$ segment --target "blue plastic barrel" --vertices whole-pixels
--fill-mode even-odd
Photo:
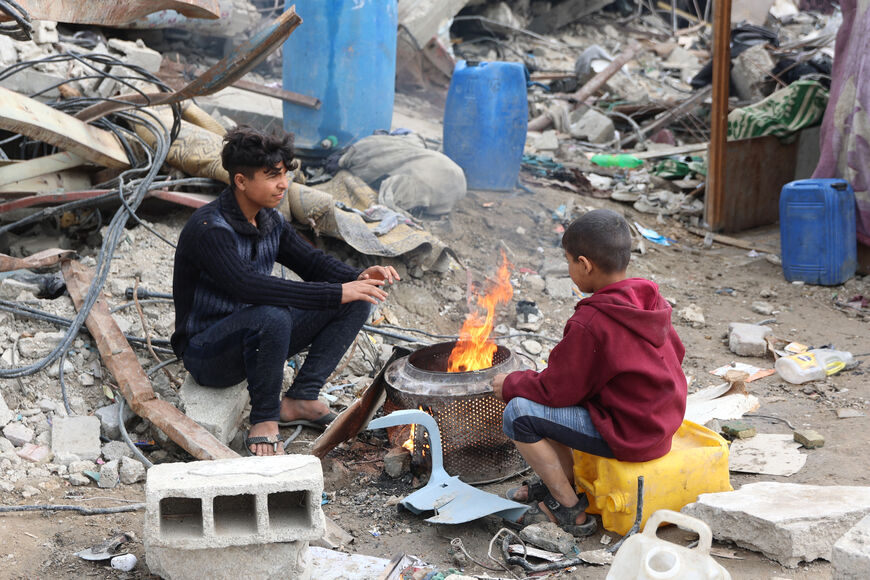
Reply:
[[[344,147],[380,129],[390,130],[395,90],[397,22],[397,0],[286,0],[286,8],[294,7],[303,21],[283,45],[283,87],[287,90],[318,98],[323,102],[319,110],[284,102],[284,129],[295,134],[296,147],[301,155],[312,157],[326,156],[335,149]]]
[[[528,109],[524,68],[520,63],[500,62],[468,62],[460,60],[455,67],[446,102],[443,126],[443,152],[464,170],[468,189],[508,191],[513,189],[517,183],[528,126]]]
[[[780,218],[782,265],[785,278],[789,281],[801,281],[812,284],[829,285],[842,284],[855,274],[857,262],[856,215],[854,191],[846,181],[839,179],[806,179],[792,182],[784,186],[780,198]]]

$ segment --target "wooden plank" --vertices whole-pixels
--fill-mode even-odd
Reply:
[[[90,176],[87,172],[76,170],[70,170],[42,175],[14,182],[0,186],[0,197],[7,197],[56,192],[71,190],[86,190],[92,186]]]
[[[48,174],[75,168],[84,164],[85,160],[81,157],[68,152],[61,152],[55,154],[22,161],[13,161],[0,167],[0,186]]]
[[[729,105],[731,60],[730,55],[731,0],[719,0],[714,5],[713,98],[711,116],[711,129],[710,148],[708,156],[708,168],[707,191],[705,199],[705,220],[713,230],[721,230],[724,224],[723,209],[725,201],[725,169],[727,130],[727,120]]]
[[[640,159],[651,159],[698,152],[708,150],[709,143],[698,143],[689,145],[658,148],[652,149],[648,151],[637,153],[632,153],[632,155]]]
[[[119,168],[125,168],[130,166],[127,156],[119,141],[112,133],[87,124],[73,117],[35,100],[4,88],[0,86],[0,128],[32,138],[61,148],[101,166]]]

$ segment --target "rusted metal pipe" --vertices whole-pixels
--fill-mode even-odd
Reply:
[[[101,295],[94,304],[86,320],[86,326],[96,342],[104,364],[113,374],[127,403],[136,414],[150,421],[176,443],[198,459],[210,460],[240,457],[237,453],[225,446],[206,430],[168,402],[157,399],[150,382],[123,334],[109,312],[105,297]],[[81,308],[92,279],[91,271],[76,260],[63,261],[61,268],[68,290],[76,308]]]
[[[731,0],[717,0],[715,4],[714,21],[713,88],[711,123],[711,133],[708,162],[707,190],[705,200],[705,220],[713,230],[720,229],[724,223],[725,167],[725,155],[727,136],[727,122],[730,88],[730,42],[731,18]]]

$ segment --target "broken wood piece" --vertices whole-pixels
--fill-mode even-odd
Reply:
[[[769,253],[775,253],[775,250],[756,244],[725,235],[713,233],[703,229],[690,226],[682,226],[689,232],[700,237],[705,237],[711,234],[714,241],[723,244],[747,250],[754,250],[758,252]]]
[[[35,100],[10,90],[0,87],[0,128],[32,138],[61,148],[101,166],[117,168],[126,168],[130,166],[126,153],[115,135],[107,131],[90,125],[76,118]]]
[[[103,362],[115,378],[125,399],[132,410],[140,416],[150,421],[176,443],[197,458],[207,460],[239,457],[239,455],[221,443],[210,433],[168,402],[157,399],[150,382],[132,349],[109,311],[105,296],[101,294],[93,306],[86,320],[86,325],[97,344]],[[91,272],[78,261],[70,260],[62,263],[62,272],[69,292],[77,309],[81,308],[92,281]]]
[[[220,19],[220,0],[39,0],[16,0],[32,20],[45,20],[69,23],[114,26],[127,24],[156,11],[171,9],[189,18]],[[0,22],[11,20],[8,15],[0,10]]]
[[[628,62],[634,58],[635,54],[635,46],[629,46],[612,61],[609,66],[597,74],[576,92],[570,96],[575,101],[572,108],[576,109],[583,105],[585,101],[603,87],[609,79],[613,76]],[[528,131],[542,131],[550,127],[553,123],[553,119],[545,114],[530,121],[528,125]]]
[[[0,167],[0,187],[17,182],[78,167],[86,163],[84,158],[69,152],[61,152],[56,154],[20,161],[15,161]]]
[[[195,97],[213,94],[242,78],[282,44],[290,34],[303,20],[295,13],[295,7],[291,7],[267,26],[236,48],[228,55],[180,90],[170,93],[136,93],[117,96],[111,101],[102,102],[86,108],[76,114],[76,118],[85,121],[92,121],[111,113],[143,105],[155,106],[173,104]]]
[[[64,258],[71,256],[76,253],[72,250],[67,250],[56,248],[51,248],[36,253],[24,258],[18,258],[10,256],[4,254],[0,254],[0,272],[4,272],[22,269],[36,269],[43,268],[57,264]]]
[[[0,186],[0,197],[22,197],[37,194],[51,193],[69,190],[84,190],[93,186],[89,173],[79,170],[67,170],[22,180]]]

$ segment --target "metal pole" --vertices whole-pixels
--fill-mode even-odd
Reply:
[[[711,121],[711,134],[709,152],[707,190],[705,204],[705,220],[713,231],[723,228],[725,218],[723,214],[724,202],[725,154],[727,135],[727,122],[730,86],[730,39],[731,17],[731,0],[716,0],[714,15],[713,91]]]

